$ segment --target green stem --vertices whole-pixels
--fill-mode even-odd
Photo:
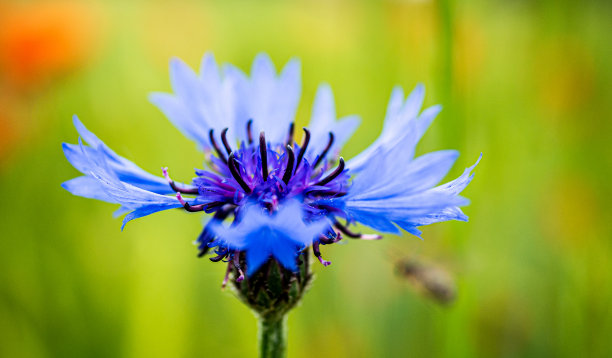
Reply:
[[[287,338],[286,329],[287,315],[269,318],[263,317],[259,317],[259,335],[260,357],[263,358],[284,358],[286,354]]]

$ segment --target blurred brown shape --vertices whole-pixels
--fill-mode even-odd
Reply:
[[[456,285],[454,280],[448,272],[443,268],[433,264],[424,262],[413,258],[406,258],[398,261],[396,267],[398,274],[407,279],[408,281],[417,292],[433,300],[437,303],[443,305],[450,305],[456,298]]]
[[[5,86],[21,89],[31,87],[45,82],[53,76],[70,69],[82,62],[91,51],[96,28],[96,14],[93,8],[84,3],[70,2],[44,2],[35,4],[4,6],[0,6],[0,74],[0,80],[5,82]]]

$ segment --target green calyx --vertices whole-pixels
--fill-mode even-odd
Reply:
[[[305,252],[300,258],[297,272],[293,272],[285,268],[274,259],[270,259],[256,272],[250,276],[246,277],[240,283],[235,279],[240,275],[234,267],[232,285],[239,299],[254,311],[262,320],[271,321],[282,320],[289,311],[298,304],[308,288],[313,276],[310,270],[310,260],[309,253]],[[242,254],[240,258],[242,268],[244,265]]]

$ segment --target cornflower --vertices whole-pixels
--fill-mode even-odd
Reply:
[[[453,150],[442,150],[415,157],[415,147],[440,110],[441,106],[433,106],[421,111],[425,88],[418,84],[406,99],[400,86],[393,89],[380,136],[360,154],[349,160],[337,155],[361,122],[356,115],[337,119],[332,90],[324,83],[318,88],[309,125],[303,129],[303,139],[298,144],[294,119],[301,92],[300,63],[295,59],[290,60],[278,75],[268,55],[260,54],[254,59],[250,77],[229,63],[219,68],[211,54],[205,54],[198,74],[177,58],[171,61],[170,72],[173,94],[153,93],[149,98],[184,135],[194,141],[205,154],[206,168],[197,170],[190,183],[178,182],[171,178],[167,168],[162,168],[162,176],[152,175],[113,151],[91,132],[74,116],[74,124],[80,136],[78,144],[62,144],[67,160],[84,175],[63,183],[63,187],[72,194],[122,205],[115,214],[126,214],[122,228],[129,221],[158,212],[177,208],[190,212],[202,212],[211,216],[196,241],[200,257],[212,252],[211,262],[227,262],[224,288],[232,274],[234,286],[240,298],[262,317],[262,356],[274,356],[285,349],[273,342],[284,341],[282,327],[286,313],[299,301],[311,278],[309,267],[309,250],[325,267],[332,263],[322,258],[321,247],[345,239],[378,240],[381,233],[400,234],[400,228],[420,238],[418,227],[448,220],[468,221],[460,207],[469,202],[459,194],[473,178],[472,171],[478,161],[453,180],[438,186],[460,154]],[[379,233],[361,233],[350,227],[358,222]]]

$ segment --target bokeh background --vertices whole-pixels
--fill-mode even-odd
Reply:
[[[74,197],[60,188],[60,183],[78,174],[63,157],[60,143],[78,140],[70,118],[75,113],[106,143],[150,172],[158,173],[161,166],[170,166],[175,178],[191,179],[194,167],[201,167],[202,155],[146,100],[149,91],[169,90],[168,61],[174,55],[197,68],[204,51],[213,51],[218,61],[235,63],[246,71],[257,52],[267,51],[279,67],[294,55],[303,63],[303,99],[298,110],[298,123],[307,123],[317,84],[325,80],[334,88],[339,115],[360,114],[364,122],[345,148],[344,157],[350,157],[373,141],[381,129],[386,103],[394,84],[409,89],[422,81],[427,87],[426,104],[443,103],[444,109],[419,146],[419,152],[456,147],[463,153],[449,177],[454,177],[485,153],[474,180],[464,193],[473,203],[465,209],[472,221],[439,224],[424,228],[424,242],[414,237],[387,237],[379,242],[351,242],[324,248],[324,255],[334,263],[325,269],[316,265],[317,279],[300,307],[289,317],[289,356],[294,357],[612,357],[612,187],[610,183],[612,156],[612,3],[604,1],[433,1],[181,1],[103,1],[71,2],[1,1],[0,5],[0,357],[139,357],[256,356],[256,318],[232,296],[232,292],[219,290],[225,266],[197,258],[192,242],[200,231],[201,217],[176,211],[136,220],[120,233],[120,221],[111,217],[114,205]],[[456,300],[444,306],[418,289],[418,278],[398,274],[397,263],[408,258],[454,280]]]

